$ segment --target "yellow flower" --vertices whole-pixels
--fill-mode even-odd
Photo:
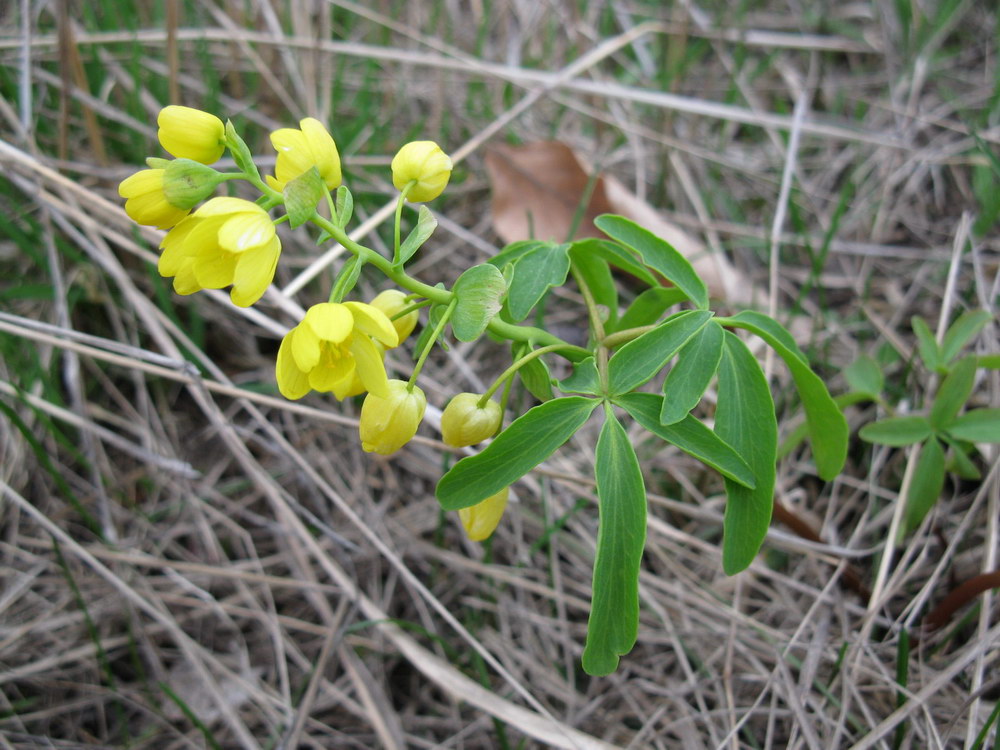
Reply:
[[[389,380],[388,385],[388,393],[384,396],[377,395],[373,390],[364,400],[360,417],[360,435],[363,449],[367,452],[374,452],[384,455],[390,455],[407,443],[415,434],[424,414],[426,406],[426,398],[422,390],[415,386],[410,390],[406,382],[399,380]]]
[[[383,361],[384,354],[377,345],[394,346],[397,340],[395,331],[388,319],[382,312],[365,303],[347,302],[343,303],[323,303],[311,306],[301,323],[286,334],[279,348],[276,366],[276,377],[280,392],[288,399],[299,399],[312,390],[331,392],[340,399],[359,394],[365,390],[385,396],[391,395]],[[362,388],[358,391],[355,377],[359,378]]]
[[[169,229],[187,216],[191,210],[172,205],[167,199],[164,190],[164,169],[147,169],[138,171],[121,182],[119,186],[119,196],[126,198],[125,211],[132,220],[141,225],[155,226],[161,229]]]
[[[184,106],[170,105],[161,110],[157,119],[159,140],[164,149],[177,158],[186,158],[205,164],[211,164],[221,157],[225,149],[225,126],[219,118],[212,114]]]
[[[400,317],[394,317],[413,304],[407,300],[407,295],[402,291],[394,289],[388,289],[377,295],[370,304],[383,312],[391,321],[397,333],[400,345],[412,333],[418,321],[419,311],[415,309]]]
[[[246,307],[257,301],[272,281],[281,247],[271,219],[263,208],[247,200],[229,197],[218,197],[210,200],[168,232],[160,246],[163,251],[159,259],[158,270],[165,277],[174,277],[174,289],[178,294],[187,295],[203,289],[218,289],[232,284],[231,299],[237,305]]]
[[[401,191],[412,181],[416,182],[406,197],[412,202],[426,202],[432,200],[440,195],[448,183],[452,168],[452,163],[450,159],[437,144],[431,141],[415,141],[404,145],[397,153],[391,163],[393,185]]]
[[[278,153],[275,170],[275,177],[267,176],[267,182],[274,190],[283,191],[286,183],[298,177],[315,166],[328,189],[332,190],[339,186],[342,178],[340,158],[335,142],[321,122],[313,118],[306,118],[300,121],[300,129],[284,128],[272,132],[270,138],[272,145]]]
[[[481,395],[470,393],[460,393],[451,400],[443,411],[441,419],[441,429],[443,441],[453,447],[461,447],[473,445],[493,435],[500,426],[502,415],[500,405],[491,399],[481,409],[478,404]]]
[[[460,519],[469,539],[473,541],[482,541],[491,536],[498,524],[504,512],[509,497],[509,488],[505,487],[503,490],[472,506],[458,510]]]

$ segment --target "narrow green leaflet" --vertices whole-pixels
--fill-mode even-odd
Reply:
[[[588,256],[601,258],[611,265],[636,277],[652,287],[661,286],[660,281],[641,263],[637,261],[633,253],[615,243],[601,239],[589,238],[574,242],[571,246],[571,253],[574,260],[581,257]]]
[[[687,341],[706,325],[712,316],[712,312],[688,310],[674,315],[652,330],[622,346],[610,359],[608,368],[610,393],[617,395],[630,392],[656,375]]]
[[[754,473],[743,458],[714,432],[693,416],[687,415],[679,422],[668,425],[661,424],[659,420],[663,397],[655,394],[645,393],[631,393],[617,397],[614,402],[622,407],[645,429],[719,472],[725,477],[750,489],[755,487]]]
[[[967,453],[966,443],[950,438],[947,434],[939,436],[951,447],[951,455],[946,464],[946,471],[953,473],[964,479],[973,480],[977,480],[982,478],[981,473]]]
[[[544,243],[524,254],[514,264],[513,273],[509,283],[507,303],[512,322],[519,322],[525,319],[533,308],[550,288],[564,284],[570,268],[570,262],[567,252],[568,246],[551,243]]]
[[[521,367],[518,371],[518,375],[525,387],[534,397],[543,402],[553,399],[554,395],[552,387],[553,379],[542,357],[537,357]],[[532,347],[526,342],[515,342],[512,346],[512,358],[516,361],[532,351]]]
[[[941,362],[946,365],[951,362],[968,342],[975,337],[986,324],[992,320],[991,314],[984,310],[973,310],[964,313],[956,319],[945,333],[941,346]]]
[[[654,287],[641,292],[624,313],[618,326],[619,330],[650,325],[658,321],[663,314],[669,307],[687,300],[687,296],[677,288]]]
[[[579,396],[572,396],[552,400],[534,407],[512,423],[478,454],[463,458],[442,477],[437,486],[436,493],[443,510],[457,510],[474,505],[508,486],[546,459],[572,436],[587,420],[600,401]]]
[[[946,429],[949,435],[957,439],[972,442],[1000,443],[1000,408],[985,408],[970,411],[956,418]]]
[[[723,324],[747,329],[764,340],[783,359],[790,371],[804,409],[818,475],[827,482],[837,476],[845,463],[848,443],[849,429],[846,419],[829,393],[824,383],[810,368],[804,355],[794,343],[786,329],[772,319],[759,313],[743,313],[725,320]]]
[[[664,396],[662,408],[659,418],[661,424],[670,425],[683,420],[701,399],[710,382],[716,373],[722,356],[724,337],[724,329],[713,321],[709,323],[691,338],[678,353],[678,359],[665,378],[662,389]]]
[[[294,229],[308,221],[313,215],[318,202],[323,198],[326,189],[318,169],[314,166],[286,184],[283,191],[285,202],[285,208],[289,218],[289,226]]]
[[[645,489],[638,461],[625,429],[617,420],[609,405],[606,409],[606,418],[596,447],[595,472],[599,505],[599,527],[593,575],[593,590],[586,642],[582,658],[583,671],[595,676],[608,675],[616,670],[620,656],[628,653],[633,647],[637,637],[639,612],[638,575],[646,537],[647,510]]]
[[[567,393],[576,393],[594,395],[601,395],[601,389],[599,376],[593,356],[587,358],[575,364],[572,374],[558,383],[559,389]]]
[[[480,264],[467,269],[456,281],[452,289],[458,300],[451,319],[452,328],[457,339],[467,342],[473,341],[479,337],[493,318],[501,309],[506,288],[506,284],[500,271],[492,264]]]
[[[259,172],[253,160],[253,157],[247,145],[228,119],[225,126],[225,137],[226,143],[237,166],[240,170],[252,178],[260,179]]]
[[[729,479],[725,480],[727,495],[723,539],[723,569],[727,575],[733,575],[748,567],[759,550],[768,529],[773,509],[773,494],[776,471],[777,425],[771,393],[761,368],[746,346],[735,334],[726,331],[723,357],[719,367],[718,398],[715,423],[715,433],[740,454],[753,472],[756,487],[749,489]]]
[[[538,247],[546,243],[539,240],[525,240],[512,243],[501,249],[489,262],[502,270],[507,264],[512,264],[521,257]]]
[[[957,363],[943,380],[936,393],[929,415],[929,420],[933,429],[940,430],[951,424],[972,393],[976,369],[976,359],[973,355],[964,358]]]
[[[667,242],[631,221],[622,217],[608,214],[596,217],[594,222],[597,227],[614,239],[637,252],[647,267],[654,269],[685,293],[698,308],[708,309],[708,290],[704,283],[694,270],[689,261]]]
[[[844,370],[844,375],[851,390],[858,393],[865,394],[876,400],[884,387],[884,375],[876,360],[871,356],[862,354]]]
[[[905,502],[904,527],[901,531],[905,534],[916,529],[929,511],[937,501],[944,486],[945,474],[945,456],[941,445],[935,437],[931,437],[922,447]]]
[[[430,237],[438,226],[438,222],[432,213],[424,204],[419,207],[417,224],[411,230],[400,246],[400,265],[405,264]]]
[[[914,316],[911,320],[912,329],[918,340],[918,352],[926,367],[930,370],[937,371],[941,365],[941,353],[934,336],[925,320],[918,316]]]
[[[576,272],[591,291],[597,304],[603,306],[608,312],[605,322],[605,329],[607,333],[617,329],[618,295],[617,286],[610,270],[608,262],[598,255],[579,251],[582,243],[572,243],[569,248],[569,255]]]
[[[869,442],[892,446],[904,446],[923,441],[932,434],[932,428],[927,418],[921,415],[913,415],[900,417],[891,417],[863,426],[859,431],[859,438]]]
[[[353,215],[354,200],[351,192],[345,185],[341,185],[337,188],[335,202],[336,221],[341,228],[345,228],[350,221]]]

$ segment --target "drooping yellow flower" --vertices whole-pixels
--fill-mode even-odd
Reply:
[[[340,399],[366,391],[384,396],[390,396],[389,384],[383,362],[383,354],[378,345],[393,346],[397,340],[395,329],[381,311],[367,304],[357,302],[323,303],[311,306],[301,323],[288,332],[280,345],[276,366],[276,377],[280,392],[288,399],[299,399],[312,390],[331,392]],[[355,378],[359,379],[362,389],[358,390]]]
[[[159,140],[164,149],[177,158],[186,158],[205,164],[212,164],[221,157],[225,149],[225,126],[219,118],[212,114],[191,108],[177,105],[170,105],[161,110],[157,119]]]
[[[491,399],[480,409],[479,405],[480,395],[472,393],[461,393],[452,398],[442,413],[441,428],[443,441],[453,447],[462,447],[476,444],[493,435],[500,426],[502,415],[500,405]]]
[[[432,200],[441,194],[448,183],[453,166],[451,160],[434,141],[416,141],[405,144],[397,153],[391,162],[392,180],[396,189],[401,191],[412,181],[416,182],[407,195],[408,201],[420,203]]]
[[[275,168],[275,177],[267,176],[267,182],[274,190],[283,191],[286,183],[298,177],[315,166],[328,189],[333,190],[341,184],[342,176],[339,152],[333,139],[322,123],[313,118],[306,118],[300,121],[300,129],[284,128],[271,133],[270,140],[278,155]]]
[[[411,390],[406,382],[399,380],[389,380],[388,385],[388,392],[384,397],[370,391],[363,404],[360,419],[360,435],[363,449],[367,452],[374,452],[384,455],[390,455],[407,443],[415,434],[424,415],[426,407],[426,398],[422,390],[415,386]]]
[[[397,333],[400,345],[412,333],[419,319],[419,311],[415,309],[406,314],[399,317],[395,317],[413,304],[407,300],[407,295],[402,291],[395,289],[388,289],[380,293],[372,300],[370,304],[383,312],[391,321]]]
[[[266,211],[250,201],[229,197],[218,197],[210,200],[168,232],[160,246],[163,251],[159,259],[158,270],[165,277],[174,277],[174,289],[178,294],[187,295],[203,289],[218,289],[232,285],[231,298],[236,305],[246,307],[257,301],[272,281],[281,247],[272,222]]]
[[[458,510],[460,519],[469,539],[473,541],[483,541],[492,535],[503,515],[509,496],[509,488],[505,488],[499,492],[472,506]]]
[[[155,226],[161,229],[167,229],[177,224],[190,213],[190,209],[176,207],[168,201],[164,191],[164,169],[148,169],[138,171],[121,182],[119,186],[119,196],[126,198],[125,211],[132,220],[141,225]]]

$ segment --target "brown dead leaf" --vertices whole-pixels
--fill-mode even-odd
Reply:
[[[493,190],[492,212],[495,232],[507,243],[528,239],[564,241],[587,185],[590,167],[563,142],[549,141],[516,146],[501,145],[492,147],[485,157],[487,170]],[[633,194],[615,177],[604,175],[597,178],[592,196],[575,238],[604,236],[593,224],[593,219],[602,213],[616,213],[634,221],[667,241],[686,257],[705,281],[713,298],[737,304],[766,304],[766,296],[744,280],[724,256],[707,252],[704,244],[663,218],[656,209]]]

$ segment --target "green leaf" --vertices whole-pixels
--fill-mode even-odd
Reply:
[[[425,205],[421,204],[418,213],[418,219],[416,224],[401,244],[400,251],[400,265],[404,265],[430,237],[438,226],[438,222],[432,213]]]
[[[252,154],[245,142],[237,132],[231,121],[227,121],[225,127],[225,137],[226,143],[238,168],[252,179],[259,181],[260,177],[259,172],[253,160]]]
[[[963,479],[972,480],[981,479],[981,473],[969,455],[969,451],[973,449],[968,443],[952,439],[945,434],[941,436],[951,449],[950,459],[946,463],[946,471],[956,474]]]
[[[638,576],[646,535],[647,510],[645,489],[638,461],[625,429],[617,420],[610,406],[606,410],[606,418],[596,447],[595,470],[600,518],[593,574],[593,590],[586,642],[582,657],[582,665],[585,672],[593,676],[608,675],[616,670],[620,657],[632,650],[637,638],[639,611]]]
[[[336,192],[335,207],[336,214],[335,221],[343,230],[352,218],[354,202],[352,192],[344,185],[340,185]]]
[[[687,415],[679,422],[667,426],[660,423],[659,416],[662,405],[663,397],[655,394],[645,393],[632,393],[617,397],[614,402],[622,407],[642,426],[653,434],[668,442],[732,480],[750,489],[755,487],[754,473],[741,456],[714,432],[693,416]]]
[[[985,408],[970,411],[956,418],[947,428],[948,434],[957,439],[977,443],[1000,443],[1000,408]]]
[[[641,264],[636,259],[634,253],[617,244],[602,239],[588,238],[571,243],[571,254],[574,259],[586,256],[601,258],[611,265],[634,276],[652,287],[661,286],[660,281]]]
[[[507,487],[546,459],[572,436],[587,420],[600,401],[579,396],[572,396],[552,400],[534,407],[512,423],[478,454],[466,457],[456,463],[439,481],[435,492],[443,510],[457,510],[474,505]]]
[[[911,321],[912,329],[918,340],[918,352],[925,365],[929,370],[936,371],[941,367],[941,357],[940,350],[934,336],[925,320],[918,316],[912,316]]]
[[[859,438],[869,442],[892,446],[904,446],[923,441],[932,434],[933,430],[927,418],[921,415],[912,415],[908,416],[886,418],[864,426],[859,431]]]
[[[851,390],[858,393],[866,394],[877,399],[884,386],[884,376],[882,371],[875,359],[868,355],[862,354],[844,370],[844,375]]]
[[[337,277],[330,295],[332,301],[339,302],[343,300],[354,288],[360,275],[361,270],[364,264],[360,256],[352,256],[343,266]]]
[[[970,356],[962,359],[955,365],[941,383],[935,396],[929,415],[929,421],[933,429],[940,430],[948,427],[969,398],[973,389],[977,365],[975,356]]]
[[[414,352],[422,352],[427,346],[431,336],[436,328],[447,308],[447,305],[432,305],[429,309],[427,324],[422,330],[414,346]],[[438,340],[438,344],[444,351],[448,351],[448,346],[443,336]]]
[[[522,240],[510,244],[501,249],[489,262],[502,270],[505,265],[512,264],[522,256],[547,243],[539,240]]]
[[[977,359],[978,366],[982,368],[995,370],[1000,369],[1000,354],[988,354],[978,356]]]
[[[294,179],[286,183],[283,192],[285,200],[285,208],[289,218],[289,224],[292,229],[296,228],[307,222],[313,215],[318,202],[323,198],[326,190],[323,180],[317,168],[314,166]]]
[[[624,313],[616,330],[623,330],[650,325],[658,321],[665,311],[670,307],[676,304],[688,300],[687,295],[675,287],[654,287],[641,292]]]
[[[534,397],[543,402],[553,399],[552,379],[547,366],[540,356],[530,361],[518,370],[518,375],[525,387]],[[514,360],[519,359],[531,351],[531,345],[525,342],[517,342],[512,347],[512,355]]]
[[[747,329],[764,340],[783,359],[791,374],[804,409],[818,475],[828,481],[836,477],[845,463],[849,436],[849,428],[845,417],[834,401],[822,380],[810,368],[804,354],[795,344],[787,330],[774,320],[760,313],[742,313],[726,320],[725,324]]]
[[[595,395],[601,395],[600,379],[593,357],[588,357],[574,365],[573,373],[568,377],[558,383],[559,390],[569,393],[577,393]]]
[[[699,309],[708,309],[708,291],[704,283],[694,270],[689,261],[667,242],[629,220],[619,216],[605,214],[596,218],[594,222],[597,227],[614,239],[635,250],[643,260],[646,266],[655,270],[684,292]]]
[[[609,360],[609,391],[615,395],[630,392],[655,376],[686,342],[704,326],[712,316],[712,312],[688,310],[672,316],[654,329],[623,345]]]
[[[544,243],[524,254],[515,262],[508,290],[507,305],[513,322],[519,322],[525,319],[533,308],[550,288],[564,284],[570,267],[570,262],[567,252],[568,245],[558,245],[554,243]]]
[[[914,471],[906,500],[903,532],[908,533],[918,527],[928,512],[938,500],[944,484],[945,474],[945,465],[944,454],[940,443],[933,436],[921,447],[921,453]]]
[[[605,308],[607,312],[605,323],[606,333],[617,329],[618,295],[616,283],[611,273],[608,262],[597,254],[589,254],[581,252],[574,252],[581,244],[575,243],[570,245],[569,254],[575,271],[589,288],[597,304]]]
[[[457,340],[468,342],[473,341],[479,337],[502,306],[506,285],[502,275],[496,267],[490,264],[480,264],[467,269],[456,281],[452,289],[458,300],[451,319],[452,328]]]
[[[741,455],[753,472],[756,487],[749,489],[729,479],[725,480],[727,495],[723,539],[723,569],[727,575],[733,575],[748,567],[759,550],[768,529],[773,509],[773,495],[776,471],[777,426],[773,403],[766,379],[759,365],[744,343],[734,334],[726,332],[723,356],[719,369],[718,400],[715,423],[715,433]]]
[[[964,313],[956,319],[945,333],[940,350],[941,364],[949,364],[966,345],[973,338],[979,333],[984,326],[992,320],[992,315],[986,310],[973,310]]]
[[[722,354],[724,338],[724,329],[713,321],[708,324],[692,337],[678,352],[678,359],[665,378],[662,389],[664,396],[662,408],[659,418],[660,424],[669,425],[680,421],[697,405],[718,369]]]

